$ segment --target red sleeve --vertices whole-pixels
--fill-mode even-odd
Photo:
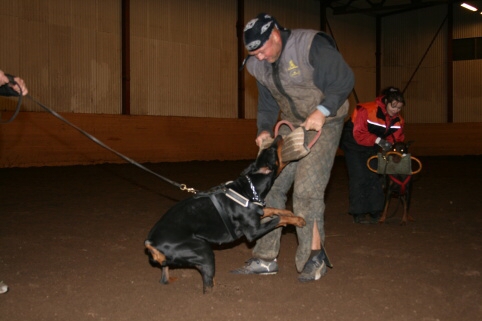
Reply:
[[[368,113],[366,109],[362,107],[358,109],[354,123],[353,134],[354,138],[359,145],[368,146],[373,146],[377,137],[373,134],[368,131],[367,121]]]

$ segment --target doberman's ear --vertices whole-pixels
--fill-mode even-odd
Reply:
[[[267,175],[271,173],[273,171],[268,167],[262,167],[258,169],[255,173],[260,174],[262,174]]]
[[[245,169],[244,169],[240,175],[243,176],[244,176],[254,171],[255,169],[256,171],[256,165],[254,161],[253,163],[252,163]]]
[[[407,148],[416,141],[412,140],[410,142],[409,140],[406,144]]]

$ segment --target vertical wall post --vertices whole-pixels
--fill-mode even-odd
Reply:
[[[447,5],[447,91],[446,89],[447,95],[447,123],[453,123],[453,5],[450,1]]]
[[[244,60],[244,51],[245,53],[243,36],[244,22],[244,0],[237,0],[237,21],[236,25],[237,41],[237,49],[238,76],[238,119],[245,119],[245,76],[245,70],[240,68]]]
[[[376,62],[376,76],[375,97],[379,95],[381,88],[381,54],[382,42],[381,37],[382,39],[381,32],[382,34],[381,21],[382,17],[378,16],[376,18],[376,50],[375,54]]]
[[[319,1],[320,5],[320,30],[326,32],[327,30],[327,17],[326,19],[327,2],[325,1]]]
[[[121,100],[122,108],[122,115],[130,115],[130,0],[121,0],[121,12],[122,36],[121,34],[122,42],[121,48],[122,62],[122,102]]]

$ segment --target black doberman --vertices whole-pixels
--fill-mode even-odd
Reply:
[[[145,242],[151,264],[159,264],[162,271],[160,283],[166,284],[170,283],[169,272],[169,267],[194,267],[201,273],[203,282],[203,293],[211,291],[214,285],[215,264],[214,253],[210,244],[220,244],[229,243],[239,239],[244,235],[248,241],[255,240],[275,228],[289,224],[301,227],[306,224],[303,218],[297,217],[289,210],[270,208],[266,208],[263,201],[277,176],[286,165],[281,158],[281,151],[283,143],[282,137],[278,136],[269,147],[263,150],[252,164],[242,172],[236,180],[217,186],[204,193],[198,193],[194,196],[180,202],[166,212],[150,231]],[[261,223],[261,218],[272,217],[269,221]]]
[[[384,209],[378,223],[385,223],[391,198],[398,198],[403,206],[403,214],[400,225],[406,225],[407,221],[415,221],[413,217],[409,214],[409,210],[411,197],[411,181],[412,175],[388,174],[386,178],[385,202]],[[400,155],[408,154],[408,148],[411,143],[397,142],[392,147],[391,152],[396,152],[390,156],[395,163],[400,161]]]

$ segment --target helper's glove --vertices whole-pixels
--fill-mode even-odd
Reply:
[[[392,144],[385,140],[379,137],[376,138],[375,143],[381,147],[383,151],[388,151],[392,148]]]

